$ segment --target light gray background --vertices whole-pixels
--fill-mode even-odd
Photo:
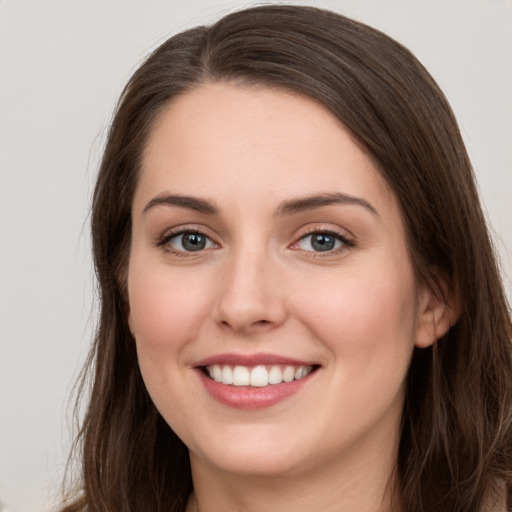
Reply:
[[[93,285],[87,218],[92,185],[112,108],[126,80],[145,54],[171,34],[191,26],[211,22],[235,7],[249,6],[257,2],[191,0],[0,0],[0,363],[0,496],[5,512],[49,511],[58,493],[70,441],[66,416],[68,396],[88,346],[94,324]],[[382,29],[412,49],[439,82],[455,110],[477,174],[482,196],[502,259],[509,298],[512,294],[512,204],[512,0],[331,0],[310,0],[307,4],[331,8]]]

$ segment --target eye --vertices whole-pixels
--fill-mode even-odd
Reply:
[[[196,252],[211,248],[215,245],[211,239],[205,235],[199,232],[187,231],[169,235],[161,243],[161,245],[169,246],[176,252]]]
[[[354,245],[351,241],[336,233],[322,231],[318,231],[306,235],[299,239],[295,246],[299,249],[307,251],[324,252],[335,251],[344,247],[351,247]]]

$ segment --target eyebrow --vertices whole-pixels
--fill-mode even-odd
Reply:
[[[366,209],[374,215],[378,216],[377,210],[368,202],[364,199],[337,192],[338,193],[327,193],[289,200],[283,201],[276,210],[274,215],[281,216],[294,214],[326,206],[338,204],[343,204],[360,206]]]
[[[364,199],[337,192],[335,193],[326,193],[283,201],[274,212],[274,216],[283,216],[290,215],[326,206],[337,204],[344,204],[360,206],[366,209],[374,215],[378,215],[378,211],[369,203]],[[211,201],[190,196],[165,194],[161,194],[149,201],[143,210],[143,213],[159,205],[176,206],[192,210],[209,215],[218,215],[220,212],[219,208]]]
[[[211,215],[215,215],[219,213],[219,209],[215,206],[213,202],[207,200],[189,196],[164,194],[161,194],[150,200],[144,208],[142,213],[145,213],[154,207],[162,205],[173,206],[189,209],[205,214]]]

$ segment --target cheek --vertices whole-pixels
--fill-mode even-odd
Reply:
[[[144,260],[138,261],[136,257],[132,257],[128,277],[128,292],[130,308],[130,323],[135,339],[139,366],[147,389],[156,407],[168,422],[177,418],[168,411],[179,411],[178,418],[185,418],[187,410],[183,409],[180,396],[192,396],[185,384],[188,368],[184,362],[190,359],[187,352],[197,338],[201,324],[200,317],[208,310],[207,295],[200,286],[194,286],[194,280],[183,279],[183,272],[171,272],[167,267],[160,268],[154,264],[144,264]]]
[[[128,290],[130,310],[130,324],[136,340],[139,352],[142,357],[146,351],[154,354],[157,358],[165,352],[172,352],[176,351],[185,344],[196,337],[200,325],[198,318],[203,312],[208,310],[207,303],[207,295],[202,287],[194,285],[194,279],[188,279],[184,281],[179,272],[159,271],[154,267],[149,271],[143,269],[136,261],[131,263],[128,281]]]
[[[304,289],[318,289],[318,293],[306,293],[298,294],[296,304],[301,307],[309,329],[330,348],[336,358],[344,359],[351,357],[366,362],[385,358],[391,360],[395,358],[398,365],[404,358],[408,361],[413,345],[416,322],[416,290],[414,276],[407,261],[404,265],[375,265],[371,267],[347,268],[331,275],[324,281],[317,279],[315,286],[308,286]]]

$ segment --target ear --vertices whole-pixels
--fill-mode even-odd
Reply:
[[[455,324],[460,314],[459,302],[455,293],[449,291],[448,287],[444,281],[436,280],[433,286],[422,285],[419,293],[418,308],[418,316],[415,340],[415,346],[419,348],[425,348],[431,345],[447,333],[451,326]]]

